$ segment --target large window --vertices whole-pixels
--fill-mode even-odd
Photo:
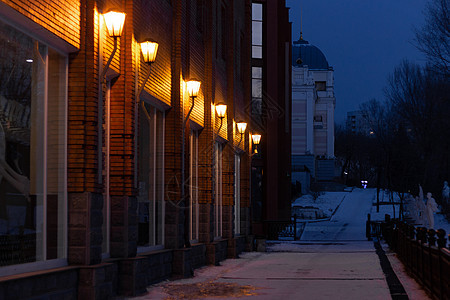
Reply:
[[[163,245],[164,241],[164,137],[164,113],[149,104],[142,102],[140,106],[139,123],[139,184],[138,207],[138,246],[143,247],[150,247],[158,245]]]
[[[257,67],[253,66],[252,69],[252,114],[257,115],[261,115],[262,111],[262,105],[263,85],[263,81],[262,67]]]
[[[240,233],[241,219],[240,207],[241,191],[240,184],[241,178],[240,174],[241,170],[240,165],[241,167],[241,158],[239,154],[235,154],[235,164],[234,183],[235,181],[234,190],[234,218],[235,216],[234,223],[234,233],[237,235],[241,234]]]
[[[214,205],[215,233],[215,237],[222,237],[222,206],[223,202],[222,197],[222,162],[223,144],[216,142],[214,149],[214,176],[215,182],[214,186],[215,190],[214,197],[215,195]]]
[[[67,57],[5,24],[0,21],[0,267],[24,263],[62,259],[66,257],[67,247],[66,237],[67,229],[66,157]],[[2,274],[11,274],[16,271],[2,269]]]
[[[189,209],[190,211],[190,239],[194,242],[198,241],[199,231],[199,210],[198,197],[199,199],[198,190],[198,131],[191,131],[190,138],[190,163],[189,161],[190,169],[189,185],[190,201]]]
[[[263,54],[263,4],[259,3],[252,3],[252,103],[252,112],[253,118],[257,118],[261,116],[262,112],[263,78],[262,62]]]
[[[253,3],[252,6],[252,58],[262,59],[263,55],[262,44],[263,46],[263,4],[259,3]]]

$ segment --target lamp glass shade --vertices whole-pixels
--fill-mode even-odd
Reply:
[[[104,13],[104,18],[107,29],[110,36],[111,37],[120,37],[122,34],[125,18],[126,14],[121,12],[111,11],[105,14]]]
[[[155,42],[151,41],[145,41],[140,43],[141,52],[142,52],[145,64],[146,63],[152,63],[155,61],[159,44]]]
[[[187,81],[186,84],[188,95],[191,97],[197,97],[198,95],[201,83],[200,81],[194,80],[189,80],[191,81]]]
[[[235,125],[237,125],[238,132],[241,134],[244,134],[247,126],[247,123],[243,122],[239,122]]]
[[[223,104],[217,104],[215,107],[217,115],[220,118],[224,118],[226,113],[227,105]]]
[[[257,134],[253,134],[252,137],[253,144],[257,145],[259,144],[261,139],[261,135]]]

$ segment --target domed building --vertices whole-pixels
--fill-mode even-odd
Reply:
[[[292,182],[300,181],[303,193],[307,192],[310,177],[317,181],[325,181],[332,180],[334,176],[334,111],[336,101],[334,91],[334,73],[333,68],[329,66],[327,59],[321,50],[301,37],[298,41],[293,42],[292,53]]]

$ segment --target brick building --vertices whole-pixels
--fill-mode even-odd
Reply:
[[[291,214],[291,177],[291,61],[291,24],[289,20],[289,10],[286,6],[285,1],[271,0],[253,0],[252,5],[252,115],[253,127],[262,134],[261,144],[258,148],[259,153],[252,158],[252,212],[253,234],[260,236],[267,236],[267,221],[290,220]]]
[[[1,0],[0,8],[0,171],[0,299],[15,299],[44,296],[91,299],[140,294],[150,284],[174,276],[190,276],[193,269],[206,264],[216,264],[227,257],[235,257],[242,251],[251,247],[250,216],[251,112],[251,1],[215,0],[85,0],[63,1],[39,0]],[[126,12],[122,35],[114,39],[106,27],[104,14],[111,10]],[[139,43],[148,39],[159,42],[155,63],[146,64]],[[202,83],[196,98],[188,96],[187,82],[194,78]],[[219,104],[227,104],[225,117],[219,117],[215,108]],[[248,123],[247,129],[241,135],[236,126],[239,121]]]

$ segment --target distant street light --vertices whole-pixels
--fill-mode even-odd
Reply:
[[[260,134],[252,134],[252,139],[254,146],[255,144],[255,149],[254,153],[256,154],[258,153],[257,148],[258,145],[260,144],[261,136]]]

